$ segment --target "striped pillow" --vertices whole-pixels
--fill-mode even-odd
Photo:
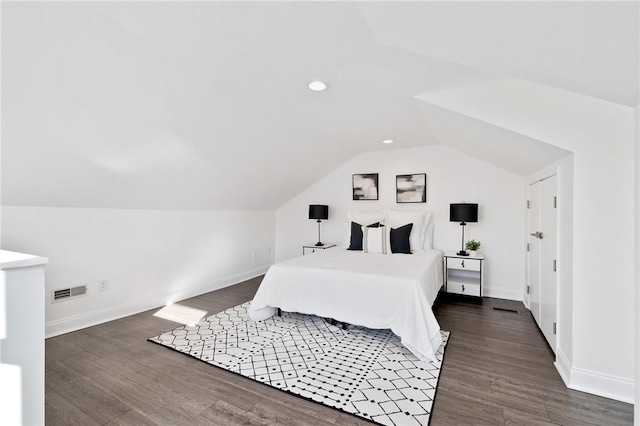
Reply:
[[[386,229],[383,225],[377,228],[362,227],[363,237],[363,250],[365,253],[380,254],[387,254],[387,234]]]

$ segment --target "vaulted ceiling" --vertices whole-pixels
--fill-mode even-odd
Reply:
[[[513,131],[457,107],[467,88],[516,79],[629,107],[638,105],[638,2],[60,2],[2,3],[2,204],[121,208],[200,209],[274,209],[359,152],[437,144],[447,145],[524,176],[568,153],[540,138]],[[328,92],[310,92],[305,85],[315,78],[330,82]],[[527,97],[514,95],[513,103],[528,103]],[[388,148],[380,142],[391,137],[397,142]]]

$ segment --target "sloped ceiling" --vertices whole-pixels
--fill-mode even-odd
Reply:
[[[442,144],[466,153],[474,157],[493,164],[503,169],[519,175],[528,175],[540,170],[550,163],[568,155],[568,151],[496,125],[489,121],[480,120],[470,115],[465,115],[454,110],[441,107],[433,103],[417,101],[418,107],[430,122],[435,133]]]
[[[274,209],[359,152],[444,143],[523,176],[567,153],[538,139],[504,130],[431,102],[428,96],[515,76],[624,105],[638,104],[638,17],[636,3],[587,4],[567,1],[561,8],[546,2],[401,3],[299,2],[33,2],[2,3],[2,204],[121,208],[199,209]],[[305,85],[314,78],[330,82],[329,91],[311,93]],[[380,145],[385,137],[397,140],[391,147]],[[532,152],[523,161],[522,152]]]
[[[517,77],[633,107],[638,104],[639,82],[638,67],[639,33],[638,1],[558,1],[544,2],[507,1],[479,2],[436,2],[364,3],[359,6],[376,37],[383,44],[485,70],[502,77]]]

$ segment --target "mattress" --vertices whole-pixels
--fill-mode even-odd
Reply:
[[[437,250],[430,250],[417,254],[371,254],[335,247],[275,264],[269,268],[249,308],[249,315],[254,320],[263,320],[275,314],[278,308],[285,311],[311,314],[374,329],[391,329],[408,349],[421,360],[434,360],[434,354],[441,342],[440,328],[432,310],[432,306],[443,283],[442,253]]]

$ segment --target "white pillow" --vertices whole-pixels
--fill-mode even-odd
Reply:
[[[433,249],[433,237],[434,225],[433,223],[429,223],[426,228],[426,230],[424,236],[423,249],[425,250],[429,250]]]
[[[348,213],[348,217],[350,222],[354,222],[359,224],[362,226],[367,226],[372,224],[378,222],[382,223],[385,217],[383,211],[352,211]]]
[[[423,250],[424,235],[431,218],[431,214],[425,211],[412,211],[384,210],[384,217],[385,215],[384,223],[386,226],[396,229],[409,223],[413,223],[413,225],[410,236],[410,247],[412,252],[417,252]]]
[[[363,236],[363,249],[364,253],[387,254],[387,234],[386,227],[371,228],[362,226]]]

